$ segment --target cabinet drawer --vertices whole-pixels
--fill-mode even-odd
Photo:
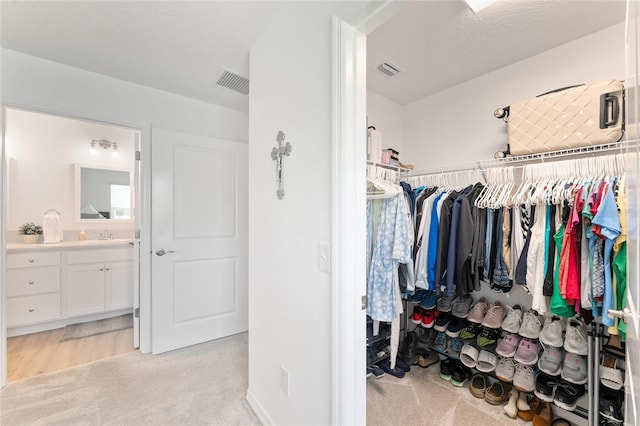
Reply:
[[[6,301],[6,321],[8,327],[18,326],[59,319],[60,317],[60,297],[58,292],[49,294],[9,298]]]
[[[23,268],[39,266],[52,266],[60,264],[60,251],[52,251],[50,252],[26,253],[13,253],[7,255],[7,268]]]
[[[9,269],[6,274],[7,282],[6,293],[8,297],[22,296],[47,293],[60,291],[60,267],[52,267],[13,269]]]
[[[91,250],[87,249],[80,251],[71,250],[66,253],[66,258],[67,264],[96,263],[108,262],[126,260],[132,260],[133,256],[133,247],[119,247],[117,248],[99,249]]]

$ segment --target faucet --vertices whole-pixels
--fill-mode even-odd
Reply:
[[[101,240],[112,240],[113,238],[113,231],[106,229],[103,230],[103,231],[98,234],[98,239]]]

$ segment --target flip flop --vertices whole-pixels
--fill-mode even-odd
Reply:
[[[602,363],[599,369],[600,380],[603,385],[614,390],[618,390],[622,388],[624,382],[623,375],[621,370],[617,369],[617,360],[609,355],[605,354],[603,357]]]

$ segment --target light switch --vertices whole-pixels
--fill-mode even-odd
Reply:
[[[331,250],[330,243],[321,241],[318,244],[318,270],[329,273],[331,272]]]

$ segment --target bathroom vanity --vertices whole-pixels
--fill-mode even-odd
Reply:
[[[133,307],[133,241],[129,239],[60,242],[56,244],[7,244],[6,285],[6,320],[9,337],[57,328],[70,324],[96,320],[131,312]]]

